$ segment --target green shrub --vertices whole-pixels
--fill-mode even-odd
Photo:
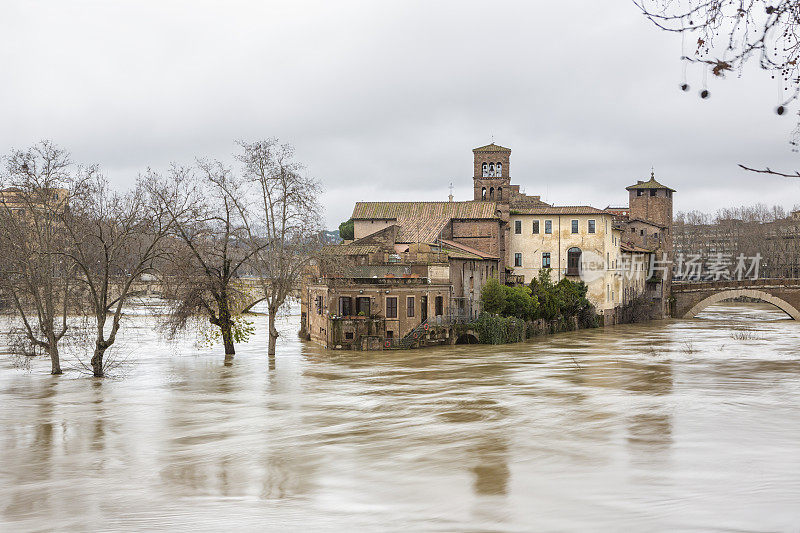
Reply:
[[[485,344],[504,344],[518,342],[525,340],[526,330],[526,325],[525,321],[515,317],[503,317],[482,312],[475,324],[475,328],[480,343]]]

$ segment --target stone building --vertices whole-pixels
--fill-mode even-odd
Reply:
[[[599,312],[613,309],[622,302],[622,277],[620,267],[622,230],[614,227],[614,216],[604,211],[588,206],[543,206],[533,208],[512,210],[510,216],[509,258],[515,274],[521,275],[524,283],[528,284],[539,275],[540,269],[550,269],[553,283],[565,278],[575,281],[584,280],[588,287],[587,296]]]
[[[429,202],[357,202],[353,210],[354,242],[326,247],[303,288],[302,331],[305,336],[330,348],[369,349],[394,346],[399,342],[425,343],[455,340],[446,328],[434,335],[421,326],[444,326],[473,319],[480,311],[480,293],[487,280],[494,277],[506,284],[528,283],[544,268],[550,268],[552,280],[583,279],[589,287],[588,296],[598,311],[612,321],[616,307],[644,294],[665,303],[668,285],[659,281],[657,288],[648,277],[650,257],[658,251],[671,252],[669,229],[672,218],[672,190],[654,180],[629,186],[629,206],[603,209],[586,206],[555,206],[520,191],[520,186],[511,183],[511,150],[493,143],[473,150],[473,200],[465,201]]]

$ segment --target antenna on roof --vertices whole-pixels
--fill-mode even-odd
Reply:
[[[490,134],[491,140],[492,145],[494,142],[494,135],[492,134]]]
[[[449,194],[449,202],[453,202],[454,197],[453,193],[454,187],[452,182],[450,182],[449,189],[450,193]]]

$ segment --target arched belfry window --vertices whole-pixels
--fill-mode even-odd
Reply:
[[[489,177],[493,177],[495,176],[495,172],[494,165],[495,164],[491,163],[489,165]]]
[[[490,189],[489,196],[490,200],[494,200],[494,189],[492,186]]]
[[[502,201],[503,200],[502,191],[502,187],[499,187],[497,190],[497,194],[498,200]]]
[[[488,177],[488,165],[487,163],[483,163],[482,166],[482,176],[484,177]]]
[[[582,252],[580,249],[581,248],[573,247],[568,250],[567,255],[567,275],[575,276],[579,275],[580,269],[580,264]]]
[[[485,187],[482,187],[482,193],[481,197],[485,202],[486,198],[487,192]]]
[[[496,176],[502,176],[502,163],[498,162],[495,167],[496,171]]]

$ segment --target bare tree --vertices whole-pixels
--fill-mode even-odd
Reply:
[[[722,77],[728,72],[735,71],[741,72],[745,63],[756,58],[761,69],[770,72],[773,79],[778,78],[783,87],[783,97],[775,111],[780,115],[786,114],[789,103],[797,98],[800,93],[800,34],[800,3],[795,0],[632,0],[642,13],[660,29],[692,36],[691,51],[681,56],[684,61],[704,64],[713,76]],[[783,172],[775,171],[769,168],[756,169],[740,164],[741,169],[787,177],[800,177],[799,171]],[[790,142],[796,152],[800,139],[800,123],[793,134]],[[710,95],[705,88],[700,94],[704,99]],[[680,86],[684,90],[689,90],[688,84],[684,83]]]
[[[321,219],[321,208],[319,203],[320,185],[316,180],[304,175],[302,166],[294,160],[294,148],[287,144],[279,144],[276,138],[251,143],[239,142],[243,152],[238,156],[244,167],[244,178],[255,184],[259,198],[259,225],[250,227],[252,235],[256,235],[266,244],[258,250],[254,257],[253,266],[262,281],[268,312],[269,341],[268,355],[275,355],[277,339],[279,335],[276,325],[277,314],[293,291],[299,287],[301,278],[313,251],[320,245]]]
[[[12,151],[6,158],[2,175],[3,189],[0,193],[0,288],[13,305],[14,310],[21,320],[23,336],[32,347],[44,350],[51,358],[51,374],[61,374],[59,343],[68,331],[68,316],[75,301],[74,265],[63,256],[67,236],[62,222],[64,213],[68,210],[69,194],[80,183],[79,172],[74,173],[68,153],[48,141],[43,141],[28,149]]]
[[[171,227],[171,220],[157,194],[157,183],[138,183],[136,189],[126,194],[119,194],[109,189],[108,180],[93,167],[90,178],[71,197],[70,209],[62,214],[63,224],[70,238],[64,253],[75,266],[81,283],[85,286],[84,296],[95,325],[94,348],[90,364],[94,377],[102,377],[105,372],[104,354],[115,342],[121,323],[123,307],[129,299],[137,281],[145,274],[153,272],[156,263],[163,255],[162,242]]]
[[[245,340],[248,332],[241,322],[240,314],[245,306],[248,295],[239,278],[248,263],[266,245],[253,239],[247,183],[220,162],[200,160],[195,169],[173,166],[162,190],[157,193],[172,221],[174,239],[170,245],[170,259],[163,267],[163,280],[166,297],[174,303],[169,322],[173,334],[188,325],[193,318],[204,316],[220,331],[227,360],[235,355],[235,342]]]

